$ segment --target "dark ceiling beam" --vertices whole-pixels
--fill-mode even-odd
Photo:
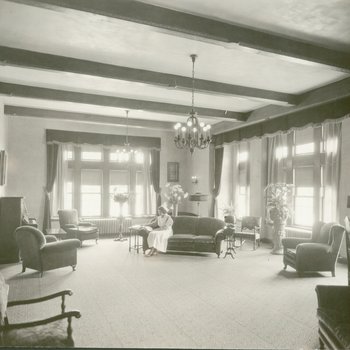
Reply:
[[[20,49],[0,46],[0,63],[7,65],[48,70],[73,73],[136,82],[169,88],[183,90],[192,90],[192,78],[177,75],[113,65],[85,60],[42,53]],[[293,105],[297,103],[298,97],[295,95],[273,91],[254,88],[211,81],[196,78],[195,85],[196,91],[200,91],[206,93],[210,93],[250,97],[261,99],[270,100],[270,104],[274,101],[279,104],[284,103]]]
[[[102,115],[84,113],[53,110],[41,108],[23,107],[4,104],[4,114],[10,116],[32,117],[54,119],[74,121],[79,121],[91,123],[117,125],[126,126],[126,121],[125,117],[117,117]],[[173,129],[174,123],[161,121],[153,121],[142,119],[128,118],[128,126],[133,127],[156,129],[163,129],[168,130]]]
[[[185,116],[189,114],[191,107],[189,106],[151,101],[132,99],[101,95],[77,92],[64,90],[52,89],[23,85],[0,82],[0,94],[20,97],[40,99],[55,101],[60,101],[95,105],[129,109],[144,110],[152,112],[181,115]],[[198,107],[196,110],[200,116],[206,117],[227,119],[236,120],[246,120],[245,114],[236,112],[216,109]]]
[[[350,53],[329,48],[291,38],[233,24],[226,23],[186,13],[160,7],[132,0],[18,0],[12,0],[12,1],[36,6],[72,9],[124,20],[157,27],[169,31],[180,33],[187,36],[194,36],[212,42],[216,42],[230,44],[237,44],[241,46],[258,50],[281,56],[291,57],[328,66],[341,71],[350,72]]]
[[[350,96],[350,78],[347,78],[327,85],[303,94],[300,97],[300,102],[297,106],[287,107],[270,105],[255,110],[249,113],[245,125],[262,122],[267,119],[273,119],[284,115],[303,111],[303,110],[322,105],[326,102],[328,102]]]

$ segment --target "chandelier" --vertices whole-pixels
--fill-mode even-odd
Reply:
[[[121,150],[117,149],[116,151],[117,155],[117,159],[118,159],[121,161],[128,161],[133,155],[137,153],[137,150],[134,150],[130,145],[128,137],[129,137],[128,132],[128,120],[129,110],[126,110],[126,136],[124,145],[122,149]]]
[[[197,55],[193,54],[190,56],[192,60],[192,109],[185,125],[178,123],[174,126],[175,130],[175,136],[174,141],[177,148],[184,149],[189,149],[192,156],[195,148],[202,149],[207,148],[212,141],[210,132],[211,126],[204,123],[198,121],[197,114],[194,109],[194,65]]]

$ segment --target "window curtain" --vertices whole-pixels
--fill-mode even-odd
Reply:
[[[161,199],[160,178],[160,151],[155,149],[151,150],[151,163],[150,168],[151,180],[154,190],[156,194],[156,207],[158,208],[161,204]]]
[[[219,209],[224,209],[224,208],[232,205],[235,208],[237,208],[237,188],[239,183],[238,180],[238,174],[237,159],[239,144],[235,142],[233,143],[224,145],[224,151],[222,168],[221,183],[221,189],[219,194],[217,198],[217,204]],[[224,215],[222,211],[221,216],[223,217]]]
[[[223,162],[224,148],[222,147],[218,147],[220,148],[215,148],[214,157],[214,172],[213,187],[211,192],[212,196],[212,201],[210,209],[210,216],[213,217],[217,217],[217,198],[220,192],[221,181],[222,169]]]
[[[68,150],[68,144],[59,144],[58,152],[57,169],[57,173],[53,188],[52,209],[52,214],[55,215],[59,209],[64,209],[64,195],[66,183],[68,176],[68,162],[66,157]]]
[[[341,165],[341,135],[342,123],[327,123],[323,125],[323,134],[325,158],[323,173],[323,182],[324,192],[323,205],[322,220],[326,222],[330,222],[332,221],[339,222],[339,189]]]
[[[149,151],[145,150],[144,151],[145,156],[144,169],[144,184],[143,188],[144,196],[144,202],[145,214],[154,214],[156,213],[156,209],[155,207],[156,203],[155,192],[153,189],[151,178],[151,155]]]
[[[50,203],[51,195],[57,172],[58,155],[58,151],[59,147],[58,144],[46,144],[47,154],[47,164],[46,181],[46,185],[44,190],[45,194],[44,214],[43,225],[43,230],[45,233],[46,229],[51,229],[51,205]]]
[[[284,167],[287,156],[288,147],[287,146],[287,134],[279,134],[272,137],[267,137],[267,184],[280,183],[286,183],[286,172]]]

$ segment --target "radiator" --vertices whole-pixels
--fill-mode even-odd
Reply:
[[[96,219],[95,218],[85,220],[93,224],[99,228],[99,232],[101,234],[99,235],[114,236],[118,233],[119,233],[120,227],[120,219],[118,218],[100,218]],[[132,226],[132,219],[130,218],[124,218],[122,221],[122,225],[121,229],[123,234],[128,234],[129,232],[129,227]]]

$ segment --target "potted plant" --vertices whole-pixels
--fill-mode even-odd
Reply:
[[[167,199],[167,203],[169,207],[172,207],[172,214],[173,216],[177,216],[178,210],[178,204],[184,199],[188,197],[188,193],[184,191],[181,185],[177,184],[167,183],[165,186],[165,198]]]
[[[278,183],[274,184],[269,184],[265,189],[266,196],[267,200],[267,215],[268,221],[272,222],[274,228],[273,237],[273,249],[272,253],[276,254],[281,253],[282,248],[281,241],[285,234],[285,230],[286,222],[290,214],[290,210],[288,205],[289,201],[288,197],[291,191],[293,185],[291,185],[284,183]]]

